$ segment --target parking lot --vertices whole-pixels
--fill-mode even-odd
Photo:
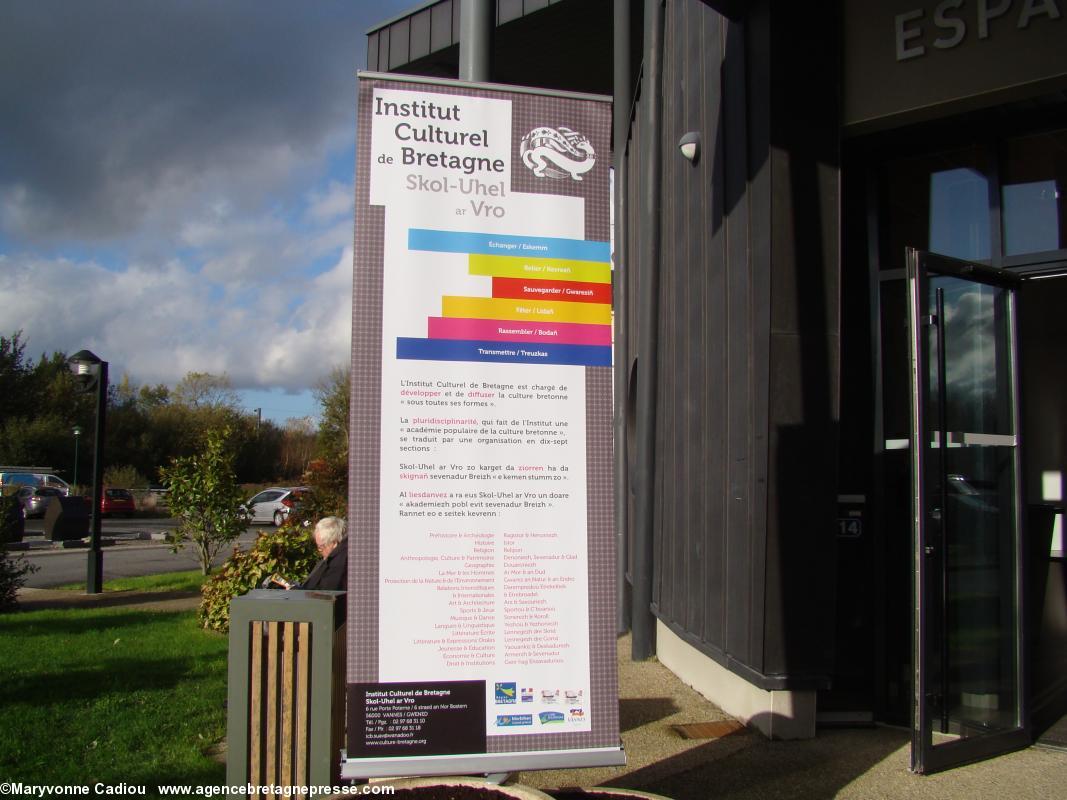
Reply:
[[[195,550],[189,546],[174,554],[163,538],[167,531],[176,527],[178,521],[167,518],[109,519],[102,520],[102,540],[104,544],[104,581],[112,579],[195,569],[199,567]],[[18,551],[39,570],[28,577],[25,585],[32,588],[47,588],[86,581],[87,547],[83,541],[55,543],[45,539],[42,519],[27,519],[23,548]],[[237,541],[237,547],[247,548],[264,527],[248,527]],[[233,549],[228,547],[221,551],[215,562],[220,565]]]

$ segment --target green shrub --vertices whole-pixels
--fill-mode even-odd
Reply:
[[[36,571],[38,567],[27,562],[21,555],[12,558],[5,550],[7,543],[21,540],[23,532],[23,519],[18,498],[12,493],[0,495],[0,612],[11,609],[17,604],[17,592],[25,583],[26,576]]]
[[[26,576],[38,570],[37,566],[28,562],[22,556],[12,557],[5,551],[0,551],[0,612],[7,611],[17,606],[17,592],[25,583]]]
[[[348,466],[346,461],[323,459],[310,462],[304,479],[311,490],[310,496],[303,501],[305,517],[316,520],[329,516],[347,517]]]
[[[135,492],[142,492],[148,489],[149,481],[132,466],[128,465],[119,465],[109,467],[104,471],[103,480],[104,485],[119,488],[125,488]]]
[[[168,489],[168,505],[171,515],[181,523],[167,534],[175,553],[188,542],[193,542],[204,575],[210,574],[215,557],[228,544],[236,541],[246,527],[246,515],[238,510],[243,496],[236,482],[233,466],[235,455],[232,428],[225,427],[207,431],[200,450],[190,456],[172,459],[170,466],[161,469],[160,474]]]
[[[24,531],[24,523],[20,507],[20,501],[13,491],[0,495],[0,549],[8,543],[22,540]]]
[[[305,579],[319,558],[312,535],[312,528],[291,524],[262,533],[249,550],[236,550],[202,589],[202,598],[197,617],[203,627],[225,633],[229,626],[229,606],[232,599],[260,586],[265,579],[277,575],[291,582],[297,582]]]

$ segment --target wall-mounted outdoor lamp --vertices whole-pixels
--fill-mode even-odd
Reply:
[[[87,393],[96,389],[96,419],[94,443],[92,508],[90,546],[88,553],[86,594],[102,593],[103,563],[101,543],[101,512],[104,439],[108,382],[108,363],[87,350],[82,350],[68,358],[68,364],[81,391]]]
[[[695,164],[700,160],[701,138],[699,132],[691,131],[686,133],[679,139],[678,146],[681,153],[686,159]]]

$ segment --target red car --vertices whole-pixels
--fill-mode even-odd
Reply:
[[[104,488],[101,500],[101,514],[105,517],[112,514],[122,514],[130,517],[136,510],[134,499],[129,490],[120,488]]]

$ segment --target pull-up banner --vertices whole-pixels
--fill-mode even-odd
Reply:
[[[611,106],[605,98],[363,73],[359,92],[354,271],[349,510],[348,727],[343,774],[347,777],[464,773],[621,764],[616,680],[614,507],[612,495],[612,330],[609,178]]]

